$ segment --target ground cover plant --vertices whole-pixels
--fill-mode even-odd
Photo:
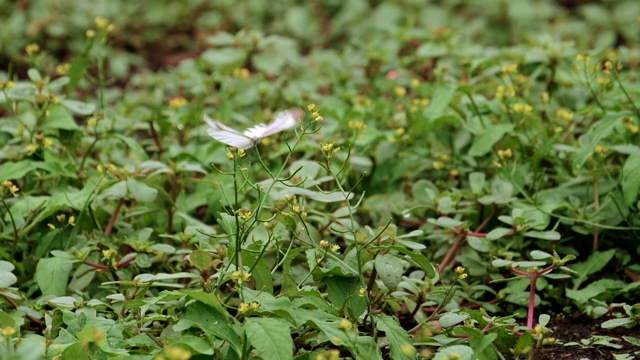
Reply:
[[[640,62],[640,4],[636,1],[407,1],[215,1],[97,2],[38,0],[0,3],[0,12],[8,15],[0,33],[0,359],[543,359],[552,358],[632,359],[640,357],[640,197]],[[212,138],[205,116],[239,131],[267,122],[288,108],[298,121],[238,150]]]

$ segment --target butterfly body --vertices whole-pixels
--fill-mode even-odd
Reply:
[[[248,149],[258,144],[263,138],[283,131],[291,128],[301,121],[304,114],[300,109],[292,109],[277,114],[274,119],[270,124],[258,124],[242,132],[236,130],[208,117],[205,115],[204,120],[209,126],[207,133],[213,138],[230,146],[242,149]]]

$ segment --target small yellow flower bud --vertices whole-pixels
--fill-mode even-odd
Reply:
[[[1,335],[6,338],[12,337],[15,333],[16,332],[14,328],[9,326],[5,327],[4,327],[1,332]]]
[[[95,25],[100,29],[106,28],[109,24],[109,22],[106,18],[99,16],[94,19]]]
[[[40,50],[40,48],[38,44],[33,43],[28,45],[25,48],[26,53],[30,56],[31,56],[39,52]]]
[[[178,109],[187,105],[188,103],[187,99],[181,96],[179,96],[172,98],[169,102],[169,106],[174,109]]]
[[[348,331],[352,329],[353,325],[349,320],[345,319],[344,319],[340,322],[339,327],[340,329],[344,331]]]

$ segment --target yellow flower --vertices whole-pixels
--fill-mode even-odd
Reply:
[[[94,19],[95,25],[100,29],[106,28],[109,24],[109,22],[106,18],[99,16]]]
[[[532,106],[528,105],[529,104],[516,103],[513,107],[513,111],[517,113],[530,113],[532,110]]]
[[[365,297],[367,294],[366,288],[362,287],[361,287],[358,293],[359,296],[361,297]]]
[[[326,249],[330,247],[331,245],[328,241],[324,240],[322,240],[321,239],[320,244],[321,247]]]
[[[309,111],[314,111],[314,110],[316,107],[316,105],[312,103],[307,106],[307,107]]]
[[[169,346],[164,349],[164,351],[165,355],[171,360],[186,360],[190,359],[192,355],[191,352],[181,347],[177,346]]]
[[[396,96],[401,97],[405,96],[407,92],[405,88],[400,86],[396,86],[394,89]]]
[[[358,120],[359,121],[349,121],[348,124],[349,128],[354,129],[360,130],[364,130],[366,128],[366,124],[362,121]]]
[[[70,68],[70,64],[68,63],[64,63],[56,66],[55,70],[57,75],[58,75],[62,76],[67,74]]]
[[[246,151],[243,149],[237,149],[237,152],[238,156],[242,158],[243,157],[246,155]]]
[[[234,76],[235,77],[242,80],[246,80],[250,77],[250,73],[248,69],[244,68],[238,68],[236,69],[235,69],[233,74]]]
[[[502,85],[498,85],[495,97],[499,99],[511,98],[515,96],[515,88],[511,85],[504,86]]]
[[[15,185],[11,185],[9,188],[10,193],[14,196],[17,196],[17,192],[18,193],[20,189]]]
[[[548,103],[549,101],[549,93],[547,92],[542,92],[544,93],[540,93],[542,94],[540,95],[543,102]]]
[[[241,314],[246,312],[250,310],[250,305],[248,303],[244,303],[244,302],[240,304],[238,308],[238,312]]]
[[[253,212],[252,210],[242,209],[241,208],[238,212],[238,215],[245,221],[252,217]]]
[[[449,172],[449,176],[453,178],[458,176],[459,174],[459,170],[455,169],[453,169]]]
[[[509,74],[514,73],[517,71],[518,65],[516,64],[510,64],[508,65],[503,65],[501,69],[504,74]]]
[[[416,350],[414,346],[409,343],[403,343],[401,346],[401,351],[404,355],[412,357],[416,354]]]
[[[440,161],[434,161],[433,164],[433,168],[437,170],[440,170],[444,168],[444,163]]]
[[[338,253],[340,249],[340,246],[336,244],[334,244],[333,246],[332,244],[331,251],[333,251],[331,252]]]
[[[229,151],[227,151],[227,157],[229,160],[233,160],[234,159],[234,155]]]
[[[87,125],[93,127],[95,127],[97,125],[97,121],[96,118],[92,117],[87,121]]]
[[[562,108],[558,109],[557,109],[555,113],[556,117],[566,122],[573,120],[574,116],[574,114],[570,111],[566,109]]]
[[[96,36],[94,35],[96,35],[94,30],[92,29],[90,29],[86,31],[86,37],[88,38],[92,38]]]
[[[1,332],[1,335],[6,338],[12,337],[15,333],[16,332],[14,328],[9,326],[5,327],[4,327]]]
[[[50,230],[55,230],[55,226],[53,224],[49,223],[46,225],[48,226]]]
[[[183,107],[188,104],[188,102],[185,98],[181,96],[179,96],[172,98],[169,102],[169,106],[172,108],[177,109]]]
[[[117,251],[113,249],[107,249],[102,251],[103,257],[104,260],[108,260],[113,259],[117,256]]]
[[[412,88],[416,88],[420,86],[421,82],[419,79],[414,78],[414,79],[411,80],[411,86]]]
[[[49,149],[51,149],[53,145],[53,140],[49,138],[45,138],[43,141],[45,147]]]
[[[349,320],[345,319],[344,319],[340,322],[339,327],[340,329],[344,331],[348,331],[352,329],[353,325]]]
[[[28,45],[25,48],[26,53],[30,56],[31,56],[35,54],[40,51],[40,48],[38,44],[33,43]]]
[[[595,153],[600,154],[604,154],[608,151],[603,145],[599,144],[597,144],[594,150]]]
[[[507,158],[511,158],[512,156],[512,150],[509,148],[508,148],[504,150],[498,150],[497,153],[499,158],[502,159]]]
[[[38,150],[38,146],[34,144],[30,144],[27,146],[28,154],[28,155],[32,155],[33,154]]]
[[[70,216],[68,220],[68,224],[72,226],[75,226],[75,218],[74,216]]]

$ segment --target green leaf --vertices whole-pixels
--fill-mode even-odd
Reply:
[[[480,134],[476,136],[472,145],[468,152],[468,155],[474,157],[478,157],[486,155],[498,141],[502,139],[505,134],[513,130],[514,126],[511,124],[498,124],[496,125],[491,125],[485,128]]]
[[[498,227],[500,228],[495,228],[488,233],[487,232],[486,239],[490,241],[496,240],[502,238],[513,231],[513,229],[508,228],[504,228]]]
[[[214,350],[211,344],[203,339],[192,335],[182,335],[175,341],[170,343],[170,345],[184,345],[188,347],[197,354],[212,355],[214,354]]]
[[[529,237],[541,239],[545,240],[556,241],[561,239],[561,234],[555,231],[528,231],[523,234],[523,235],[527,237]]]
[[[524,356],[528,355],[531,351],[533,347],[533,337],[531,333],[532,332],[525,332],[520,338],[516,345],[515,351],[517,356],[518,355],[524,355]]]
[[[14,284],[18,281],[17,277],[11,272],[7,271],[0,271],[0,289],[7,288]]]
[[[194,266],[200,270],[208,269],[211,265],[213,260],[213,256],[208,252],[201,250],[194,250],[189,256],[190,261]]]
[[[66,108],[79,115],[91,115],[96,109],[95,105],[75,100],[68,99],[61,102]]]
[[[623,166],[622,189],[624,196],[625,205],[629,206],[633,204],[637,198],[640,190],[640,154],[633,154],[628,157]]]
[[[390,249],[400,252],[406,255],[425,271],[427,277],[432,279],[435,278],[436,274],[434,266],[430,263],[427,257],[421,253],[416,253],[406,248],[398,246],[389,246],[389,250]]]
[[[389,254],[375,256],[375,267],[379,277],[387,288],[394,291],[402,279],[402,275],[404,271],[404,261],[393,255]]]
[[[195,302],[188,305],[183,317],[178,323],[174,325],[174,330],[178,331],[182,331],[192,327],[197,327],[203,330],[208,336],[221,339],[227,341],[236,354],[240,356],[242,347],[239,334],[235,332],[236,327],[229,320],[226,313],[219,312],[216,308],[206,305],[201,302]]]
[[[573,265],[572,269],[579,274],[574,280],[573,285],[573,290],[578,289],[582,283],[586,280],[588,276],[597,272],[601,270],[612,259],[616,252],[615,248],[603,252],[599,251],[593,252],[586,261]]]
[[[246,61],[247,55],[245,50],[233,48],[222,48],[220,49],[213,49],[205,51],[201,55],[202,60],[214,66],[214,69],[223,73],[229,73],[238,68],[242,67]]]
[[[75,89],[84,75],[90,64],[90,60],[88,56],[84,52],[79,55],[72,61],[68,74],[69,78],[69,82],[67,86],[67,94],[70,95]]]
[[[433,97],[428,107],[425,111],[425,115],[432,120],[439,118],[444,112],[447,108],[453,99],[456,90],[457,89],[451,86],[441,86],[436,89],[434,93]]]
[[[451,359],[464,360],[475,360],[473,349],[468,346],[464,345],[456,345],[443,348],[438,351],[433,359],[436,360],[447,360]]]
[[[323,281],[328,285],[328,297],[335,307],[339,309],[349,309],[353,312],[355,316],[360,316],[366,309],[366,301],[363,297],[359,296],[359,292],[361,285],[359,278],[353,277],[332,276],[325,278]]]
[[[473,172],[469,174],[469,186],[472,192],[478,194],[483,192],[483,190],[485,183],[486,176],[485,173],[479,172]]]
[[[442,316],[441,316],[439,320],[440,324],[443,328],[447,328],[457,324],[467,319],[469,315],[464,313],[460,314],[454,313],[446,313]]]
[[[287,322],[276,318],[247,318],[243,327],[247,336],[248,341],[257,351],[259,356],[265,359],[293,359],[293,342],[289,328],[291,327]]]
[[[393,359],[415,359],[416,350],[410,337],[405,329],[403,329],[396,319],[390,316],[381,315],[376,317],[376,327],[385,333],[389,342],[391,357]]]
[[[26,175],[26,174],[35,169],[34,162],[27,160],[23,160],[18,162],[7,162],[0,165],[0,182],[7,180],[16,180],[20,179]]]
[[[580,169],[586,160],[592,156],[596,146],[600,143],[601,139],[609,135],[613,130],[616,124],[623,115],[618,113],[612,113],[604,116],[591,127],[585,134],[580,137],[579,141],[582,145],[581,150],[576,153],[573,157],[572,165],[573,169]]]
[[[222,314],[226,314],[226,311],[220,302],[220,301],[215,295],[210,293],[206,293],[200,290],[188,290],[180,290],[179,293],[210,306],[218,311]]]
[[[57,296],[64,296],[67,285],[69,274],[73,267],[72,263],[68,260],[60,258],[54,257],[52,258],[40,259],[37,265],[35,275],[36,281],[41,291],[44,296],[52,295]]]
[[[76,123],[71,114],[64,106],[60,105],[55,105],[48,111],[48,115],[45,119],[42,125],[42,129],[53,129],[74,130],[78,130],[79,128]]]
[[[136,201],[143,202],[153,202],[156,198],[159,191],[143,183],[132,178],[127,178],[127,185],[129,193]]]

